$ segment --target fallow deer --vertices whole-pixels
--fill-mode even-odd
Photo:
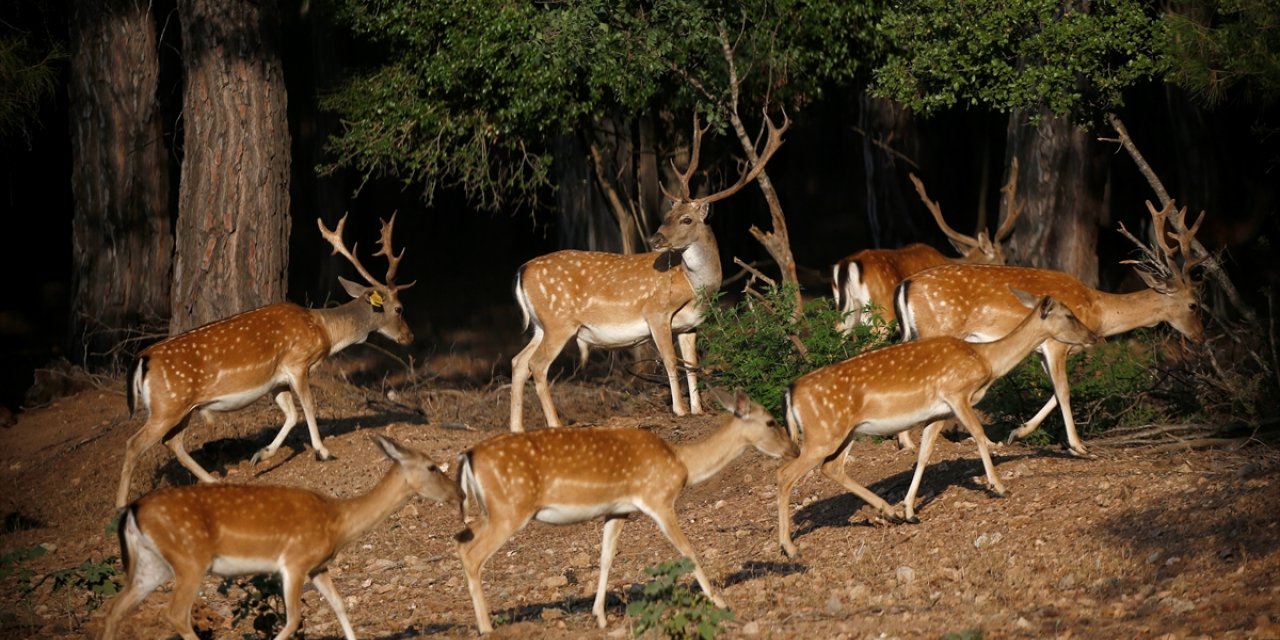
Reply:
[[[951,228],[943,217],[938,203],[930,199],[921,181],[912,173],[910,177],[919,195],[941,229],[961,256],[957,258],[947,257],[931,246],[916,242],[896,249],[865,249],[842,259],[832,267],[832,292],[836,307],[843,313],[843,320],[837,327],[846,334],[856,325],[865,323],[867,319],[866,309],[873,305],[879,308],[882,319],[889,323],[896,318],[892,304],[894,290],[904,278],[928,268],[950,263],[1005,264],[1003,241],[1012,233],[1015,223],[1025,209],[1026,202],[1017,203],[1016,195],[1018,164],[1015,158],[1011,165],[1009,182],[1000,190],[1006,194],[1009,212],[992,239],[984,228],[974,236],[965,235]]]
[[[456,507],[461,514],[462,496],[456,483],[424,454],[376,434],[372,439],[394,463],[371,491],[350,499],[335,499],[303,488],[236,484],[203,484],[157,489],[127,506],[119,531],[126,570],[126,586],[116,597],[106,618],[103,640],[115,638],[122,619],[170,577],[175,583],[164,617],[185,640],[197,640],[189,614],[206,572],[226,576],[280,573],[287,621],[275,640],[290,637],[301,623],[301,589],[309,580],[333,608],[347,640],[356,639],[341,599],[326,567],[338,551],[389,517],[415,494]]]
[[[660,227],[649,239],[653,252],[629,255],[594,251],[561,250],[530,260],[518,269],[514,286],[515,297],[521,309],[525,328],[533,327],[532,339],[512,360],[510,430],[523,432],[523,394],[530,374],[548,426],[557,427],[563,424],[554,406],[547,377],[549,367],[570,339],[576,339],[582,354],[590,346],[617,349],[652,341],[658,350],[667,375],[675,415],[703,412],[697,386],[696,328],[704,320],[709,297],[720,289],[722,276],[719,252],[712,230],[706,225],[710,204],[734,194],[757,177],[781,143],[790,122],[788,117],[779,127],[766,117],[768,140],[755,165],[727,189],[695,199],[688,184],[697,167],[701,140],[705,127],[700,128],[695,115],[691,160],[685,172],[677,174],[682,192],[676,196],[662,188],[672,204]],[[689,404],[687,408],[680,385],[673,336],[677,338],[689,388]]]
[[[183,440],[192,412],[199,411],[207,422],[213,413],[240,409],[275,390],[275,401],[285,414],[285,421],[274,441],[253,456],[253,462],[274,455],[298,419],[290,391],[300,400],[315,454],[322,460],[331,457],[319,434],[309,382],[310,372],[331,355],[364,340],[375,331],[403,345],[411,344],[414,335],[405,321],[398,293],[414,284],[394,285],[395,274],[404,252],[395,253],[390,249],[395,216],[382,224],[379,254],[389,261],[385,284],[374,278],[342,241],[345,214],[333,231],[317,220],[322,235],[333,247],[333,251],[350,261],[369,286],[338,277],[352,300],[336,307],[312,309],[284,301],[238,314],[163,340],[143,350],[133,362],[128,379],[127,398],[131,416],[139,402],[149,411],[148,419],[127,443],[116,503],[117,509],[127,504],[132,472],[139,455],[163,440],[184,467],[205,483],[216,480],[187,453]]]
[[[930,245],[917,243],[894,249],[865,249],[842,259],[833,266],[832,289],[835,307],[843,314],[837,329],[849,334],[856,325],[868,323],[870,316],[869,309],[875,308],[884,322],[889,323],[896,319],[892,303],[893,292],[900,282],[912,274],[931,267],[952,263],[1005,264],[1003,242],[1014,229],[1014,224],[1025,208],[1026,202],[1017,203],[1016,188],[1018,165],[1016,158],[1012,162],[1009,182],[1001,189],[1007,196],[1009,213],[992,240],[984,228],[974,236],[967,236],[956,231],[947,224],[936,201],[930,199],[922,182],[913,173],[909,176],[924,204],[961,256],[957,258],[947,257]],[[898,433],[899,448],[903,450],[914,450],[909,429]]]
[[[1192,341],[1203,341],[1204,327],[1198,315],[1195,283],[1190,270],[1205,258],[1192,256],[1191,241],[1203,220],[1203,213],[1191,228],[1185,227],[1185,207],[1175,215],[1173,233],[1165,229],[1175,205],[1171,200],[1160,212],[1148,201],[1157,247],[1153,249],[1137,241],[1145,256],[1136,271],[1150,288],[1122,294],[1104,292],[1088,286],[1069,274],[1052,270],[1026,267],[975,265],[947,265],[920,272],[905,280],[896,291],[895,302],[904,340],[946,335],[979,342],[994,339],[1018,322],[1018,303],[1006,290],[1012,286],[1037,295],[1049,295],[1070,306],[1083,323],[1100,336],[1107,337],[1166,322]],[[1034,431],[1056,406],[1060,405],[1070,452],[1081,457],[1089,454],[1079,437],[1071,410],[1066,362],[1071,346],[1052,339],[1037,347],[1055,392],[1037,414],[1009,435],[1009,443]],[[1179,267],[1176,250],[1167,242],[1170,234],[1177,240],[1184,260]]]
[[[488,605],[483,591],[480,572],[487,560],[510,538],[532,520],[555,524],[571,524],[604,517],[599,580],[592,612],[602,629],[607,623],[604,607],[608,576],[623,522],[630,513],[641,512],[651,517],[674,546],[694,563],[694,573],[700,588],[720,606],[724,603],[714,594],[693,547],[681,529],[675,509],[675,501],[684,488],[705,481],[752,446],[770,457],[795,456],[795,447],[765,409],[740,392],[732,399],[718,398],[731,412],[716,431],[699,442],[670,444],[653,433],[628,426],[605,426],[540,430],[496,436],[478,444],[459,457],[458,481],[468,501],[474,501],[482,515],[480,523],[459,534],[459,550],[481,634],[492,630]]]
[[[778,470],[779,541],[784,553],[793,557],[798,553],[790,534],[789,497],[795,481],[820,464],[822,473],[891,519],[915,522],[915,496],[937,434],[948,417],[955,417],[974,438],[992,491],[1004,496],[1004,487],[994,470],[982,424],[974,409],[992,383],[1007,373],[1049,336],[1066,344],[1091,345],[1098,337],[1080,322],[1066,305],[1050,297],[1038,299],[1016,289],[1012,295],[1025,306],[1022,321],[1007,335],[993,342],[971,343],[947,336],[899,343],[868,352],[806,374],[793,382],[786,395],[786,421],[792,441],[802,439],[799,456]],[[889,437],[924,421],[929,423],[922,436],[914,476],[900,515],[886,501],[846,475],[845,461],[856,435]]]

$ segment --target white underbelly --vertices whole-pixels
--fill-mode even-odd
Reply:
[[[647,323],[641,317],[629,322],[584,325],[579,329],[577,337],[591,345],[609,348],[618,348],[634,346],[651,338],[651,334]]]
[[[282,379],[272,379],[256,386],[219,396],[204,404],[203,409],[215,411],[230,411],[242,408],[250,404],[277,388],[285,386],[286,381]]]
[[[590,520],[608,515],[619,515],[637,512],[636,506],[630,502],[608,502],[610,503],[577,505],[567,504],[559,504],[545,505],[535,514],[534,518],[541,522],[553,524],[571,524]]]
[[[280,565],[277,558],[250,558],[230,556],[215,556],[211,566],[210,572],[222,576],[233,576],[257,574],[274,573],[279,571]]]
[[[885,437],[893,436],[916,425],[951,415],[952,411],[946,403],[938,402],[933,404],[923,406],[912,412],[886,416],[882,418],[877,417],[863,422],[856,427],[855,432],[860,434],[867,435]]]

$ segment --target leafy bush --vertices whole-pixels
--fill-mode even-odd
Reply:
[[[12,577],[16,579],[16,589],[17,601],[27,602],[36,586],[33,582],[34,570],[24,565],[26,561],[42,556],[47,552],[45,548],[38,546],[19,547],[6,552],[0,556],[0,580],[6,581]]]
[[[86,560],[78,566],[57,571],[52,574],[54,593],[63,589],[74,589],[87,592],[87,607],[91,611],[101,605],[104,600],[118,593],[121,586],[116,580],[118,573],[115,567],[116,557],[112,556],[97,562]]]
[[[714,298],[708,319],[699,329],[699,341],[705,348],[704,366],[709,372],[709,382],[723,387],[741,389],[777,416],[782,416],[783,396],[788,386],[799,377],[817,368],[846,359],[864,351],[882,346],[896,333],[896,324],[884,323],[876,308],[870,308],[872,323],[855,327],[851,335],[844,335],[835,328],[842,315],[829,297],[820,297],[806,303],[800,313],[796,313],[795,285],[769,286],[762,293],[752,289],[735,305],[724,305],[720,296]]]
[[[1099,434],[1118,427],[1134,427],[1158,421],[1166,417],[1167,408],[1155,392],[1159,383],[1158,351],[1149,332],[1137,332],[1126,338],[1110,340],[1070,357],[1067,364],[1073,416],[1082,437]],[[1038,355],[1032,355],[994,384],[979,406],[988,413],[989,438],[1002,439],[1035,414],[1053,395],[1052,386]],[[1038,444],[1065,440],[1065,430],[1060,411],[1053,411],[1027,441]]]
[[[662,638],[712,640],[722,631],[721,623],[734,617],[731,611],[717,607],[708,596],[700,591],[694,591],[681,581],[681,577],[693,572],[693,564],[687,557],[662,563],[656,567],[646,567],[646,574],[653,578],[645,586],[642,599],[629,603],[626,614],[637,619],[633,631],[637,638],[651,633]]]

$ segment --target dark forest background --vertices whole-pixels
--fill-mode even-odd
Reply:
[[[287,298],[306,305],[323,305],[337,288],[328,252],[316,230],[315,219],[351,213],[347,233],[371,250],[379,218],[398,211],[396,244],[407,249],[400,279],[419,281],[404,297],[421,349],[448,349],[435,343],[445,328],[474,322],[478,316],[513,305],[509,284],[518,264],[547,251],[584,244],[580,220],[568,221],[555,206],[504,211],[479,210],[459,192],[439,191],[430,207],[424,204],[420,186],[384,177],[366,181],[353,170],[322,177],[316,173],[325,140],[339,128],[336,116],[320,109],[317,95],[351,64],[370,54],[341,29],[287,3],[282,6],[281,48],[292,150]],[[867,97],[857,88],[840,87],[800,113],[768,172],[787,211],[793,253],[809,295],[827,295],[830,264],[858,249],[922,241],[955,255],[906,180],[908,172],[917,173],[954,228],[969,233],[980,222],[994,226],[1005,169],[1007,116],[979,108],[954,108],[915,118],[918,147],[914,168],[881,155],[865,134]],[[1221,258],[1240,291],[1258,309],[1268,304],[1262,293],[1276,284],[1280,271],[1271,247],[1277,234],[1280,154],[1275,107],[1248,101],[1225,101],[1210,109],[1169,84],[1149,83],[1132,89],[1120,111],[1132,136],[1178,202],[1209,213],[1198,238]],[[69,95],[64,87],[42,102],[30,123],[0,139],[0,217],[4,222],[4,268],[9,285],[0,303],[1,404],[21,406],[35,370],[70,355],[73,197]],[[1098,233],[1098,285],[1108,291],[1137,286],[1120,262],[1133,248],[1115,231],[1119,222],[1140,229],[1148,216],[1143,201],[1155,198],[1134,164],[1114,145],[1099,144],[1095,151],[1105,158],[1106,202]],[[768,226],[769,212],[757,189],[751,188],[715,206],[713,223],[729,275],[734,256],[749,262],[767,261],[768,255],[746,230],[753,225]],[[176,42],[176,7],[159,2],[153,13],[166,18],[161,27],[161,96],[166,137],[182,135],[182,60]],[[55,6],[39,11],[13,9],[0,28],[65,33],[68,12]],[[868,171],[890,171],[904,194],[901,212],[867,196]],[[170,211],[177,215],[179,157],[169,154],[173,179]],[[607,216],[590,242],[595,248],[610,248]],[[874,216],[879,223],[875,234],[868,223]]]

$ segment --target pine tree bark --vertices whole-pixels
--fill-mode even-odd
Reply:
[[[1016,156],[1020,165],[1018,180],[1019,198],[1027,203],[1026,210],[1018,221],[1009,242],[1010,263],[1062,271],[1073,275],[1089,286],[1098,286],[1098,226],[1103,217],[1103,200],[1108,160],[1096,152],[1085,132],[1071,124],[1068,118],[1055,118],[1043,111],[1039,125],[1028,124],[1030,112],[1015,110],[1009,118],[1005,166]]]
[[[274,0],[179,0],[186,82],[184,96],[184,148],[176,239],[177,255],[173,290],[171,331],[184,331],[231,314],[283,300],[286,295],[289,229],[290,139],[286,110],[287,100],[280,55],[278,6]]]
[[[173,246],[169,209],[169,172],[157,93],[159,66],[156,31],[149,3],[137,0],[75,0],[70,3],[71,58],[69,92],[69,127],[73,161],[71,185],[74,205],[72,228],[71,318],[68,354],[73,361],[92,370],[111,368],[126,361],[133,355],[126,339],[155,328],[169,317],[170,275]]]

